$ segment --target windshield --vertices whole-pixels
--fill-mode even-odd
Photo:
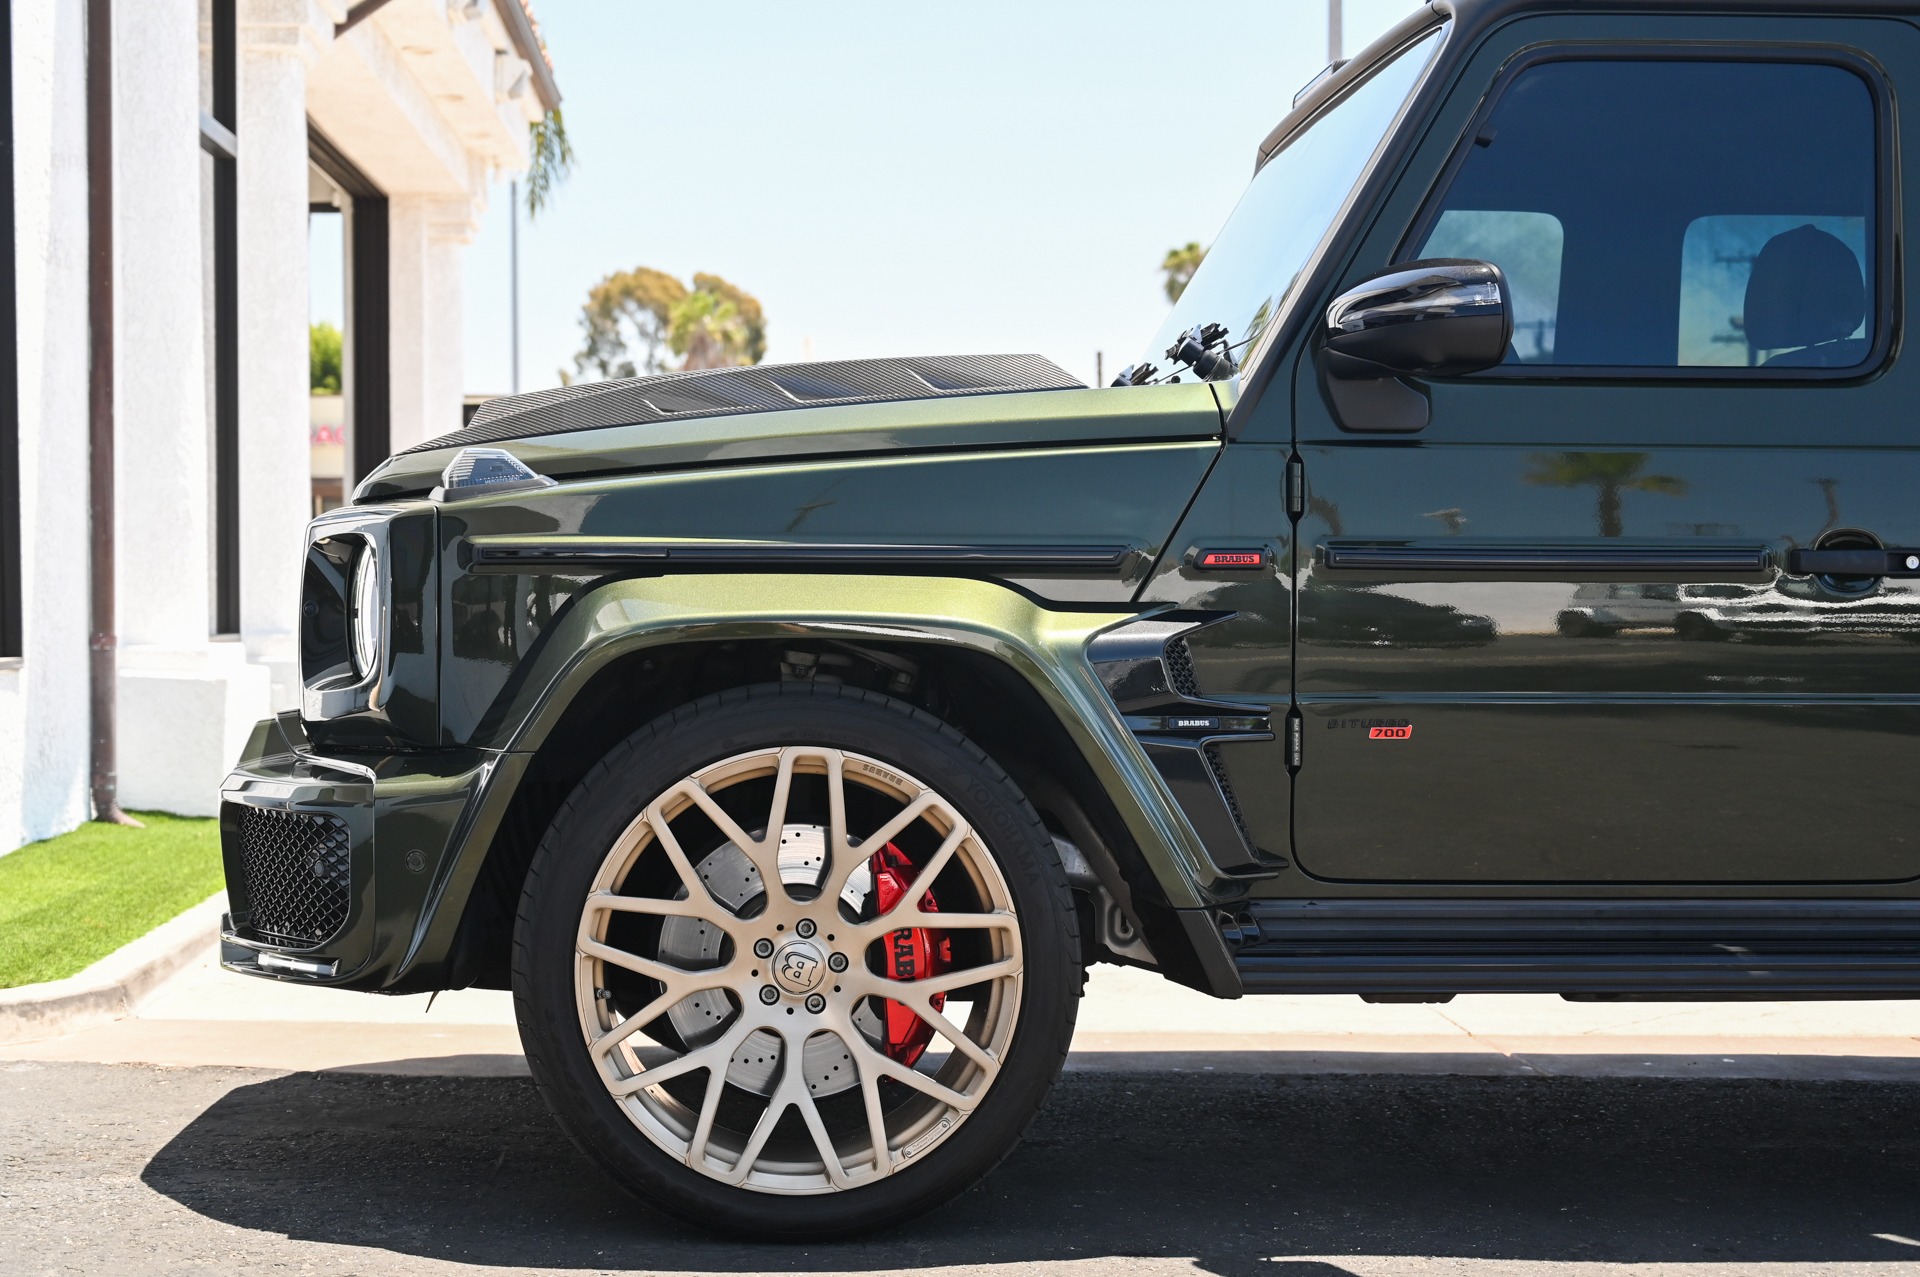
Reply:
[[[1413,88],[1438,42],[1438,29],[1401,52],[1295,136],[1259,170],[1155,338],[1146,358],[1160,363],[1177,334],[1198,324],[1222,324],[1240,362],[1261,334],[1285,309],[1299,274],[1326,233]]]

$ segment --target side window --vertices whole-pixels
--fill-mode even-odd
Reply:
[[[1571,58],[1528,65],[1509,81],[1440,195],[1419,221],[1408,257],[1468,257],[1492,261],[1506,272],[1514,301],[1515,337],[1507,362],[1551,366],[1650,368],[1851,368],[1867,360],[1875,337],[1877,149],[1874,99],[1867,82],[1849,68],[1819,63]]]
[[[1498,263],[1506,274],[1514,310],[1513,360],[1528,363],[1554,363],[1556,317],[1558,313],[1565,234],[1559,219],[1550,213],[1453,208],[1441,213],[1419,256],[1474,259]]]
[[[1859,263],[1867,259],[1867,217],[1743,214],[1702,216],[1688,226],[1682,249],[1679,321],[1679,364],[1687,366],[1852,366],[1865,357],[1867,342],[1864,279],[1856,279]],[[1824,258],[1834,281],[1831,291],[1812,292],[1794,265],[1778,271],[1760,270],[1760,259],[1771,248],[1772,258]],[[1764,292],[1772,278],[1771,294],[1756,298],[1753,281],[1758,270]],[[1795,326],[1819,324],[1819,333],[1796,333]],[[1829,334],[1818,344],[1801,338]],[[1832,313],[1795,314],[1803,309]]]

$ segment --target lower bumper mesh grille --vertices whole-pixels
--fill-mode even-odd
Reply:
[[[348,916],[350,895],[349,868],[350,835],[346,821],[332,814],[284,811],[249,807],[241,814],[239,830],[251,929],[268,939],[306,947],[327,940],[343,927]]]

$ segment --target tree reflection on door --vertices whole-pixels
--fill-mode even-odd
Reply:
[[[1650,457],[1645,452],[1583,452],[1535,453],[1525,480],[1536,485],[1566,488],[1592,486],[1596,493],[1596,519],[1601,537],[1622,537],[1622,494],[1630,491],[1682,496],[1690,489],[1687,481],[1676,476],[1642,473]]]

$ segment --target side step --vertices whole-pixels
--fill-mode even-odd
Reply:
[[[1435,994],[1509,992],[1679,996],[1920,996],[1920,901],[1852,900],[1415,900],[1256,901],[1237,914],[1235,961],[1246,993]]]

